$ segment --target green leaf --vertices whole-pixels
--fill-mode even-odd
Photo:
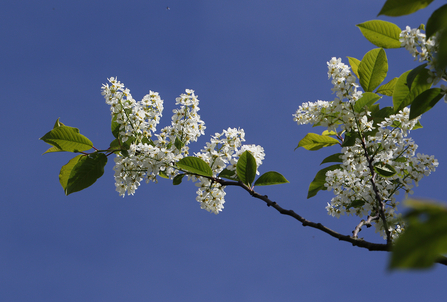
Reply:
[[[56,121],[54,126],[53,129],[58,127],[65,126],[62,122],[59,121],[60,118],[59,117]]]
[[[57,146],[53,146],[43,153],[44,154],[54,152],[63,152],[66,150],[63,150]],[[61,122],[58,120],[61,118],[58,118],[55,123],[53,129],[63,126],[66,126]]]
[[[409,89],[411,89],[413,81],[414,81],[416,77],[419,73],[424,71],[426,66],[429,64],[427,63],[425,63],[415,68],[408,74],[407,79],[407,85]]]
[[[182,181],[183,177],[186,175],[184,174],[179,174],[175,176],[173,180],[173,185],[179,185]]]
[[[326,173],[327,171],[331,171],[342,168],[340,164],[335,164],[337,165],[332,165],[318,171],[314,179],[311,183],[309,187],[307,199],[308,199],[314,196],[321,190],[325,190],[327,189],[324,185],[326,182]]]
[[[371,113],[372,114],[373,114],[379,111],[380,109],[380,105],[378,104],[374,104],[369,106],[369,110]]]
[[[374,169],[376,173],[383,177],[388,178],[394,176],[397,172],[395,169],[395,168],[388,164],[384,164],[379,162],[374,165]]]
[[[61,171],[60,169],[59,180],[61,185],[64,190],[65,191],[71,172],[76,164],[77,164],[82,157],[85,157],[85,155],[81,155],[78,155],[71,159],[66,165],[62,166]]]
[[[365,203],[365,201],[363,200],[355,200],[351,202],[346,208],[346,210],[350,209],[351,207],[356,208],[358,208],[362,207]]]
[[[253,156],[249,151],[244,151],[240,157],[239,157],[236,168],[237,172],[237,175],[240,181],[250,187],[254,180],[255,179],[257,167],[255,158]]]
[[[411,14],[419,10],[424,8],[430,4],[434,0],[387,0],[378,15],[395,16],[401,16]]]
[[[447,29],[446,29],[442,31],[437,35],[438,51],[437,55],[438,61],[437,59],[435,67],[438,71],[445,70],[447,67]]]
[[[395,77],[387,83],[379,87],[378,88],[376,92],[377,93],[379,93],[383,95],[392,96],[394,91],[395,85],[398,79],[399,78]]]
[[[394,114],[394,110],[393,108],[388,106],[389,107],[385,107],[379,110],[373,111],[371,113],[371,117],[373,120],[373,124],[376,128],[377,131],[377,125],[383,121],[388,117],[393,114]]]
[[[431,16],[429,18],[426,25],[426,39],[428,39],[436,33],[436,32],[441,31],[447,28],[447,4],[445,4],[433,12]]]
[[[55,146],[54,146],[52,147],[51,147],[45,151],[42,155],[47,153],[56,152],[63,152],[65,151]]]
[[[356,138],[359,138],[359,136],[357,132],[353,131],[351,132],[346,132],[344,138],[343,142],[341,145],[341,147],[346,147],[355,145]]]
[[[177,149],[177,150],[181,151],[181,150],[184,145],[184,143],[177,137],[175,138],[175,142],[174,144]]]
[[[117,139],[115,139],[110,143],[109,148],[109,149],[113,150],[117,150],[121,149],[121,147],[119,143],[119,140]]]
[[[394,110],[393,108],[388,106],[389,107],[385,107],[377,111],[372,113],[371,116],[376,122],[377,119],[377,123],[379,123],[391,115],[394,114]]]
[[[387,59],[385,51],[381,48],[377,48],[372,50],[365,54],[359,66],[358,71],[360,76],[359,80],[361,85],[365,92],[371,92],[380,85],[387,75],[388,67]]]
[[[141,143],[150,145],[155,147],[155,143],[151,140],[153,139],[150,139],[145,136],[144,136],[141,141]]]
[[[121,150],[120,153],[123,157],[129,157],[129,154],[127,150]]]
[[[424,127],[420,124],[420,121],[418,121],[412,129],[413,130],[419,129]]]
[[[159,176],[165,179],[170,179],[170,178],[166,173],[164,170],[160,170],[158,173],[158,177]]]
[[[401,42],[399,41],[401,30],[398,26],[390,22],[385,21],[381,20],[372,20],[356,25],[361,31],[365,38],[375,45],[382,48],[401,48]]]
[[[394,158],[394,162],[407,162],[407,158],[403,157],[399,157],[395,159]]]
[[[338,153],[331,155],[327,157],[322,161],[320,165],[325,163],[334,162],[343,162],[343,161],[341,157],[344,154],[342,153]]]
[[[389,269],[404,268],[415,268],[419,269],[431,267],[439,257],[447,253],[447,208],[443,205],[438,203],[411,199],[404,203],[411,208],[410,212],[405,216],[408,225],[405,230],[394,243],[389,265]]]
[[[279,173],[274,171],[270,171],[265,173],[258,178],[255,183],[254,186],[259,186],[274,185],[279,184],[290,183],[289,182],[284,176]]]
[[[300,147],[313,151],[321,149],[322,147],[326,147],[334,145],[339,143],[339,141],[338,140],[326,135],[320,135],[313,133],[308,133],[299,143],[295,150]]]
[[[212,177],[213,176],[212,171],[208,164],[203,160],[199,158],[190,156],[191,157],[186,157],[182,159],[177,162],[177,166],[184,171],[199,175],[210,177]]]
[[[439,100],[445,95],[440,88],[432,88],[423,92],[417,96],[411,105],[410,112],[410,117],[409,115],[410,120],[415,118],[426,112],[434,107]]]
[[[391,124],[391,127],[395,128],[399,128],[401,126],[401,122],[400,122],[396,120]]]
[[[236,176],[236,171],[232,171],[225,168],[222,172],[219,173],[218,177],[222,178],[231,179],[229,180],[234,180],[238,181],[237,174]]]
[[[360,99],[357,100],[354,106],[354,110],[359,113],[367,107],[367,108],[371,105],[378,101],[381,97],[374,93],[370,92],[365,92]]]
[[[61,126],[54,128],[39,139],[55,147],[60,151],[75,152],[79,152],[91,149],[93,147],[93,143],[87,138],[79,133],[79,129],[71,127],[65,126]],[[55,151],[48,151],[54,148],[51,148],[44,153],[51,152],[57,152]]]
[[[417,96],[424,91],[430,88],[432,84],[427,81],[430,76],[427,69],[422,69],[416,76],[413,81],[410,90],[407,82],[407,76],[412,71],[408,71],[402,74],[397,81],[393,95],[393,102],[395,113],[401,110],[406,106],[410,105]]]
[[[358,69],[358,65],[360,64],[360,60],[357,59],[352,57],[347,57],[349,61],[349,63],[351,67],[352,72],[355,74],[357,78],[359,78]]]
[[[127,157],[129,156],[129,154],[127,150],[129,150],[131,145],[135,140],[135,137],[133,136],[129,138],[124,142],[119,143],[118,138],[111,142],[110,147],[112,149],[119,150],[119,152],[122,156]]]
[[[334,131],[330,131],[326,130],[322,132],[322,135],[325,136],[337,136],[337,133]]]
[[[107,162],[107,157],[105,154],[96,152],[87,156],[83,155],[79,155],[70,160],[67,164],[63,166],[60,172],[59,179],[66,195],[80,191],[92,185],[99,178],[103,175],[105,166]]]
[[[111,123],[111,129],[112,133],[115,138],[119,138],[120,126],[121,126],[120,124],[116,122],[117,116],[117,114],[116,114],[114,115],[113,115]]]

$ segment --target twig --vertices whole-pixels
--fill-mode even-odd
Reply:
[[[312,222],[304,218],[292,210],[287,210],[278,205],[277,203],[269,199],[267,195],[262,195],[254,191],[240,181],[228,181],[220,179],[215,179],[215,181],[220,183],[223,186],[238,186],[243,188],[248,192],[254,197],[263,200],[267,205],[267,206],[275,208],[278,212],[284,215],[290,216],[301,222],[303,226],[309,226],[320,230],[342,241],[350,242],[354,246],[365,248],[371,251],[390,251],[391,245],[389,244],[382,244],[369,242],[362,239],[351,237],[353,236],[345,235],[341,234],[319,223]]]
[[[353,238],[358,238],[358,234],[361,230],[362,226],[371,227],[371,223],[374,219],[375,220],[379,219],[379,215],[375,215],[373,216],[369,215],[366,221],[362,219],[361,221],[356,227],[353,232]]]
[[[378,212],[381,219],[383,223],[383,227],[384,227],[387,240],[387,244],[391,244],[391,236],[386,219],[384,205],[385,204],[383,200],[380,195],[375,182],[376,175],[377,175],[374,169],[372,162],[373,162],[373,158],[369,156],[364,138],[362,136],[361,142],[364,150],[366,161],[367,159],[369,169],[372,176],[370,180],[374,191],[376,196]]]
[[[277,203],[269,199],[268,196],[259,194],[240,181],[229,181],[217,178],[212,178],[212,180],[219,183],[223,186],[238,186],[244,189],[252,196],[265,202],[267,206],[272,207],[282,214],[292,217],[301,222],[303,226],[309,226],[320,230],[339,240],[348,242],[355,246],[368,249],[370,251],[386,251],[390,252],[392,249],[392,243],[382,244],[370,242],[354,237],[355,236],[344,235],[330,229],[320,223],[312,222],[304,218],[292,210],[287,210],[278,205]],[[374,220],[379,219],[378,215],[373,216],[369,216],[367,220],[360,222],[356,229],[359,228],[358,233],[363,225],[368,225]],[[447,266],[447,257],[440,256],[436,262]]]

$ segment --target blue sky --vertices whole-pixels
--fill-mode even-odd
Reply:
[[[330,57],[361,57],[374,46],[364,39],[355,24],[376,18],[384,1],[179,1],[7,1],[0,12],[0,37],[3,42],[0,52],[4,140],[1,182],[4,191],[0,207],[0,301],[329,301],[376,301],[380,299],[442,301],[446,294],[444,278],[447,268],[439,266],[423,272],[386,272],[388,254],[353,247],[316,230],[303,227],[291,218],[283,216],[237,187],[227,188],[225,210],[217,216],[202,210],[195,200],[195,185],[187,181],[175,187],[167,181],[141,186],[134,196],[120,198],[115,190],[111,157],[104,175],[92,187],[66,197],[58,181],[59,170],[73,155],[65,153],[40,155],[49,147],[38,139],[51,129],[57,117],[66,125],[79,128],[99,148],[107,147],[112,139],[109,109],[100,93],[100,87],[109,77],[116,76],[130,89],[135,99],[140,100],[149,90],[158,91],[166,104],[161,126],[168,125],[176,97],[187,88],[194,89],[201,102],[201,116],[207,127],[206,134],[191,149],[198,152],[211,135],[229,127],[245,128],[247,143],[263,145],[267,154],[260,172],[280,171],[291,184],[257,189],[285,208],[292,209],[310,220],[322,223],[342,233],[350,234],[360,219],[351,217],[331,218],[323,208],[332,197],[331,192],[321,192],[311,200],[306,199],[308,187],[325,156],[340,151],[336,148],[314,152],[293,149],[307,132],[324,130],[295,125],[291,116],[302,102],[333,99],[326,64]],[[446,104],[441,103],[421,119],[424,128],[411,133],[421,153],[434,154],[441,164],[435,173],[421,182],[414,196],[445,200],[446,159],[444,134]],[[418,65],[405,50],[388,50],[390,66],[388,80]],[[419,26],[439,4],[436,0],[427,10],[402,18],[380,18],[397,23],[401,28]],[[362,231],[361,235],[374,242],[382,242],[381,238],[370,229]],[[385,97],[381,104],[390,105],[391,100]]]

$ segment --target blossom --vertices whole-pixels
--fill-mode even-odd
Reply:
[[[377,192],[386,201],[385,214],[387,221],[394,221],[397,217],[395,211],[396,207],[399,203],[394,196],[396,191],[400,189],[404,190],[406,194],[413,194],[411,188],[420,181],[422,177],[427,176],[437,168],[439,162],[433,157],[416,153],[417,146],[412,139],[407,136],[416,123],[418,119],[409,120],[409,109],[405,108],[396,114],[390,116],[378,125],[378,132],[373,136],[365,136],[365,148],[375,154],[372,164],[379,163],[392,165],[398,173],[388,178],[375,174],[374,179]],[[337,197],[332,198],[328,211],[329,215],[336,216],[343,215],[344,213],[356,215],[362,217],[378,211],[376,192],[371,181],[373,177],[363,146],[358,142],[353,146],[342,148],[343,162],[340,168],[326,173],[326,181],[325,185],[328,190],[333,190]],[[353,201],[361,201],[363,206],[353,208]],[[392,127],[399,122],[399,128]],[[381,224],[376,224],[376,228],[381,228]]]
[[[355,103],[362,96],[362,92],[358,90],[358,85],[355,83],[356,79],[349,66],[342,63],[340,58],[333,57],[328,63],[328,75],[332,80],[333,87],[332,90],[337,96],[332,102],[318,100],[317,102],[306,102],[301,105],[293,116],[298,125],[307,124],[311,124],[328,127],[328,130],[334,130],[339,126],[348,131],[356,127],[355,122],[355,118],[360,116],[352,112],[351,105]]]
[[[115,159],[115,183],[116,189],[120,196],[133,195],[144,179],[148,182],[156,182],[159,175],[172,179],[181,173],[175,164],[189,154],[189,144],[196,141],[203,134],[206,128],[198,113],[200,109],[198,97],[193,90],[187,89],[175,100],[178,108],[174,109],[170,125],[163,128],[157,133],[156,128],[160,121],[163,109],[163,101],[157,92],[151,91],[139,102],[135,101],[127,88],[115,78],[108,78],[109,83],[102,86],[102,94],[111,109],[112,122],[116,123],[114,135],[118,137],[121,148]],[[261,146],[251,145],[243,145],[245,138],[245,133],[243,129],[229,128],[220,133],[216,133],[200,152],[193,154],[210,165],[214,178],[205,177],[181,172],[188,174],[188,180],[195,181],[198,188],[196,200],[200,203],[201,208],[216,214],[223,210],[225,201],[225,187],[214,180],[226,167],[231,171],[236,170],[237,161],[244,151],[249,151],[255,158],[258,168],[262,163],[265,156],[264,150]]]
[[[163,101],[157,92],[151,91],[139,102],[135,101],[126,87],[114,77],[108,79],[109,83],[102,86],[102,94],[105,98],[107,104],[111,106],[112,121],[117,123],[117,135],[120,141],[120,146],[126,142],[128,148],[127,154],[119,153],[115,159],[115,181],[116,189],[121,196],[127,195],[133,195],[143,180],[157,182],[156,178],[160,173],[171,179],[179,173],[172,165],[189,154],[188,144],[192,141],[196,141],[199,136],[204,134],[205,126],[197,112],[200,110],[198,106],[199,101],[193,90],[188,90],[178,98],[176,104],[181,107],[174,110],[174,115],[170,126],[161,129],[160,133],[154,133],[162,115],[163,107]],[[176,112],[182,112],[181,116]]]
[[[234,171],[236,177],[236,168],[239,157],[245,151],[249,151],[255,158],[258,168],[261,164],[265,156],[264,150],[261,146],[251,145],[245,145],[241,144],[245,141],[245,133],[243,129],[229,128],[221,133],[215,133],[211,138],[210,142],[207,142],[205,147],[199,152],[194,155],[205,161],[211,168],[214,177],[217,177],[225,168],[230,171]],[[225,192],[225,187],[216,182],[212,182],[208,177],[190,177],[193,181],[197,180],[196,186],[199,187],[196,200],[201,204],[201,208],[216,214],[220,212],[223,208]]]
[[[401,46],[408,50],[413,57],[420,62],[427,62],[427,65],[429,72],[430,77],[428,78],[428,82],[435,84],[439,82],[445,75],[445,71],[437,69],[436,66],[438,46],[437,43],[437,38],[436,34],[427,39],[425,34],[421,33],[420,29],[414,28],[413,29],[406,25],[406,29],[401,32],[399,38],[400,43],[401,41]]]
[[[294,115],[294,120],[299,124],[312,124],[316,126],[324,126],[339,133],[344,131],[357,133],[360,138],[356,138],[354,144],[342,148],[340,157],[342,161],[339,168],[326,172],[324,185],[327,190],[333,192],[335,196],[326,207],[328,214],[337,218],[344,214],[362,217],[370,215],[375,215],[379,212],[378,195],[384,203],[384,213],[392,239],[396,238],[404,228],[404,224],[400,216],[396,211],[399,204],[395,197],[401,189],[406,195],[413,193],[412,189],[423,177],[431,174],[438,165],[438,161],[432,156],[416,153],[417,145],[408,135],[415,126],[420,117],[409,120],[410,108],[405,108],[375,124],[367,108],[358,112],[352,107],[362,94],[355,82],[355,79],[347,66],[342,63],[341,59],[333,58],[328,63],[328,74],[337,97],[331,102],[324,101],[306,102],[300,106]],[[389,177],[381,176],[372,168],[376,165],[390,165],[396,170],[395,174]],[[409,30],[410,34],[401,40],[410,46],[419,41],[425,41],[419,32]],[[374,220],[375,229],[386,238],[385,229],[381,220]]]
[[[226,194],[223,186],[216,182],[212,182],[208,179],[200,178],[200,181],[197,185],[200,187],[197,191],[197,196],[196,200],[200,203],[201,209],[204,209],[215,214],[217,214],[222,211],[224,207],[223,205],[225,202],[224,198]]]

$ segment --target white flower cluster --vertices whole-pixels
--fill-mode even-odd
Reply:
[[[408,25],[406,29],[401,32],[399,41],[401,42],[401,46],[405,47],[415,59],[421,62],[427,61],[427,66],[430,72],[431,77],[430,77],[429,81],[436,85],[442,77],[446,75],[445,71],[437,70],[435,66],[437,58],[436,55],[438,48],[436,39],[436,35],[432,36],[427,40],[425,34],[420,32],[420,30],[416,28],[411,29]]]
[[[105,98],[107,104],[111,106],[111,115],[116,118],[116,122],[120,125],[119,132],[122,142],[126,142],[131,136],[138,135],[143,135],[149,138],[151,137],[151,132],[155,130],[163,111],[163,102],[157,93],[151,91],[143,98],[141,102],[136,102],[130,93],[129,89],[125,88],[123,84],[115,78],[113,77],[108,79],[111,85],[107,84],[103,84],[102,89],[102,94]]]
[[[331,102],[318,100],[317,102],[306,102],[301,105],[293,116],[298,125],[309,124],[328,127],[328,130],[334,130],[340,125],[344,130],[348,131],[358,126],[355,122],[355,118],[361,118],[359,114],[355,114],[352,109],[352,105],[362,96],[362,92],[357,90],[358,86],[355,82],[356,78],[351,71],[349,66],[341,62],[341,58],[337,58],[333,57],[328,63],[328,77],[332,79],[331,83],[335,86],[331,89],[338,96]],[[343,98],[348,101],[343,102]]]
[[[433,57],[433,55],[436,51],[436,37],[434,36],[427,40],[425,34],[420,32],[420,29],[416,28],[411,29],[408,25],[406,29],[401,32],[399,38],[402,47],[409,51],[412,56],[420,62],[426,61],[430,61]]]
[[[264,150],[261,146],[249,145],[241,145],[245,140],[245,132],[241,129],[229,128],[221,133],[216,133],[212,136],[211,141],[206,143],[206,147],[194,155],[200,158],[209,164],[215,177],[226,168],[231,171],[235,171],[238,159],[244,151],[248,151],[256,158],[257,168],[261,165],[265,155]],[[213,213],[218,214],[223,208],[225,192],[223,187],[218,183],[203,177],[197,177],[199,182],[195,185],[199,187],[196,200],[201,204],[201,208]],[[193,180],[196,180],[196,177],[192,176]]]
[[[120,126],[119,137],[122,143],[130,140],[131,144],[128,151],[128,156],[116,156],[115,161],[115,181],[116,188],[120,195],[124,196],[127,190],[128,195],[134,194],[141,182],[145,177],[147,182],[156,180],[156,176],[160,173],[172,179],[179,172],[173,168],[173,164],[188,154],[189,150],[188,144],[192,141],[196,141],[198,137],[204,133],[205,128],[204,123],[197,114],[199,101],[193,90],[186,90],[186,94],[182,94],[176,100],[176,104],[181,106],[174,110],[171,125],[162,129],[159,134],[153,134],[162,114],[163,102],[157,93],[151,91],[139,102],[135,101],[127,88],[115,78],[109,78],[110,86],[106,83],[102,87],[102,93],[110,106],[112,116]]]
[[[179,170],[175,168],[175,163],[189,154],[188,143],[197,141],[199,136],[204,134],[205,126],[197,113],[199,109],[199,101],[193,90],[188,89],[175,100],[179,108],[173,110],[171,125],[162,129],[159,134],[154,133],[162,115],[163,102],[157,93],[150,91],[140,102],[136,102],[132,97],[129,90],[114,77],[108,79],[110,84],[104,84],[101,91],[110,107],[112,116],[119,125],[119,136],[121,145],[125,143],[130,144],[126,156],[118,155],[115,159],[115,184],[120,196],[133,195],[143,180],[156,182],[159,174],[172,179],[179,174]],[[215,177],[227,167],[230,171],[235,171],[238,159],[243,152],[247,150],[254,156],[258,167],[262,164],[265,155],[263,147],[252,145],[241,145],[245,140],[245,134],[243,130],[229,128],[221,133],[216,133],[201,151],[195,155],[209,164]],[[225,194],[224,187],[209,178],[189,175],[188,179],[198,180],[197,202],[199,201],[202,209],[218,214],[223,208]]]
[[[397,114],[391,116],[378,125],[377,134],[365,138],[365,145],[372,159],[371,164],[380,166],[391,165],[397,172],[394,176],[388,177],[383,177],[376,173],[374,180],[377,191],[382,200],[386,200],[386,206],[384,212],[387,221],[396,225],[390,228],[391,235],[398,235],[397,229],[403,227],[395,208],[399,204],[394,197],[402,189],[407,194],[413,194],[412,188],[421,180],[423,176],[427,176],[437,168],[438,162],[434,157],[420,154],[416,154],[417,145],[407,135],[417,122],[417,119],[409,120],[409,109],[405,108]],[[326,208],[330,215],[338,217],[346,213],[362,217],[379,211],[376,196],[376,192],[372,186],[370,164],[367,160],[363,146],[358,142],[353,146],[342,148],[342,161],[341,168],[326,173],[326,186],[328,190],[333,190],[336,196],[331,201]],[[375,224],[377,230],[386,236],[381,222]],[[399,127],[394,126],[399,123]]]
[[[370,117],[371,113],[367,110],[358,113],[353,110],[353,106],[361,94],[357,89],[348,67],[341,63],[339,59],[333,58],[328,64],[329,74],[333,79],[334,90],[338,95],[342,94],[348,100],[344,102],[338,97],[333,102],[325,102],[321,101],[304,103],[294,115],[294,120],[299,124],[309,124],[325,126],[332,130],[337,130],[338,125],[342,130],[359,132],[374,131],[368,136],[363,136],[363,142],[357,137],[354,145],[342,148],[342,163],[340,168],[326,173],[326,188],[333,191],[336,195],[326,207],[328,214],[337,217],[344,214],[360,216],[377,215],[379,209],[376,194],[385,202],[384,212],[392,239],[397,237],[404,227],[396,211],[398,203],[394,196],[398,194],[400,190],[404,190],[406,194],[412,193],[411,189],[424,176],[428,176],[438,165],[438,161],[432,156],[416,154],[417,145],[407,135],[417,122],[419,118],[409,120],[409,109],[405,108],[396,114],[388,117],[374,127],[373,121]],[[375,165],[382,167],[391,166],[398,172],[390,177],[383,177],[372,171]],[[386,238],[382,220],[375,220],[375,228]],[[375,191],[371,182],[373,177],[376,187]],[[341,84],[343,80],[347,82]]]
[[[252,154],[256,161],[257,169],[256,174],[258,175],[260,174],[258,170],[259,166],[261,165],[263,160],[265,157],[264,148],[258,145],[242,145],[241,149],[236,152],[236,158],[231,159],[230,163],[232,164],[227,167],[228,170],[236,171],[237,159],[240,155],[246,151],[248,151]]]
[[[356,78],[351,71],[349,66],[341,62],[341,58],[337,58],[333,57],[328,63],[327,61],[328,69],[328,78],[332,78],[331,83],[335,86],[331,89],[336,94],[339,99],[347,98],[351,102],[355,103],[355,101],[361,97],[362,93],[363,92],[357,91],[358,84],[356,84]]]
[[[171,141],[177,136],[186,146],[191,142],[195,142],[200,135],[204,135],[205,128],[204,123],[200,118],[200,116],[196,113],[200,110],[198,106],[199,101],[194,93],[194,90],[186,89],[186,94],[182,94],[176,98],[176,105],[180,105],[180,109],[174,109],[173,112],[172,122],[171,126],[166,128],[166,132],[169,132]]]

